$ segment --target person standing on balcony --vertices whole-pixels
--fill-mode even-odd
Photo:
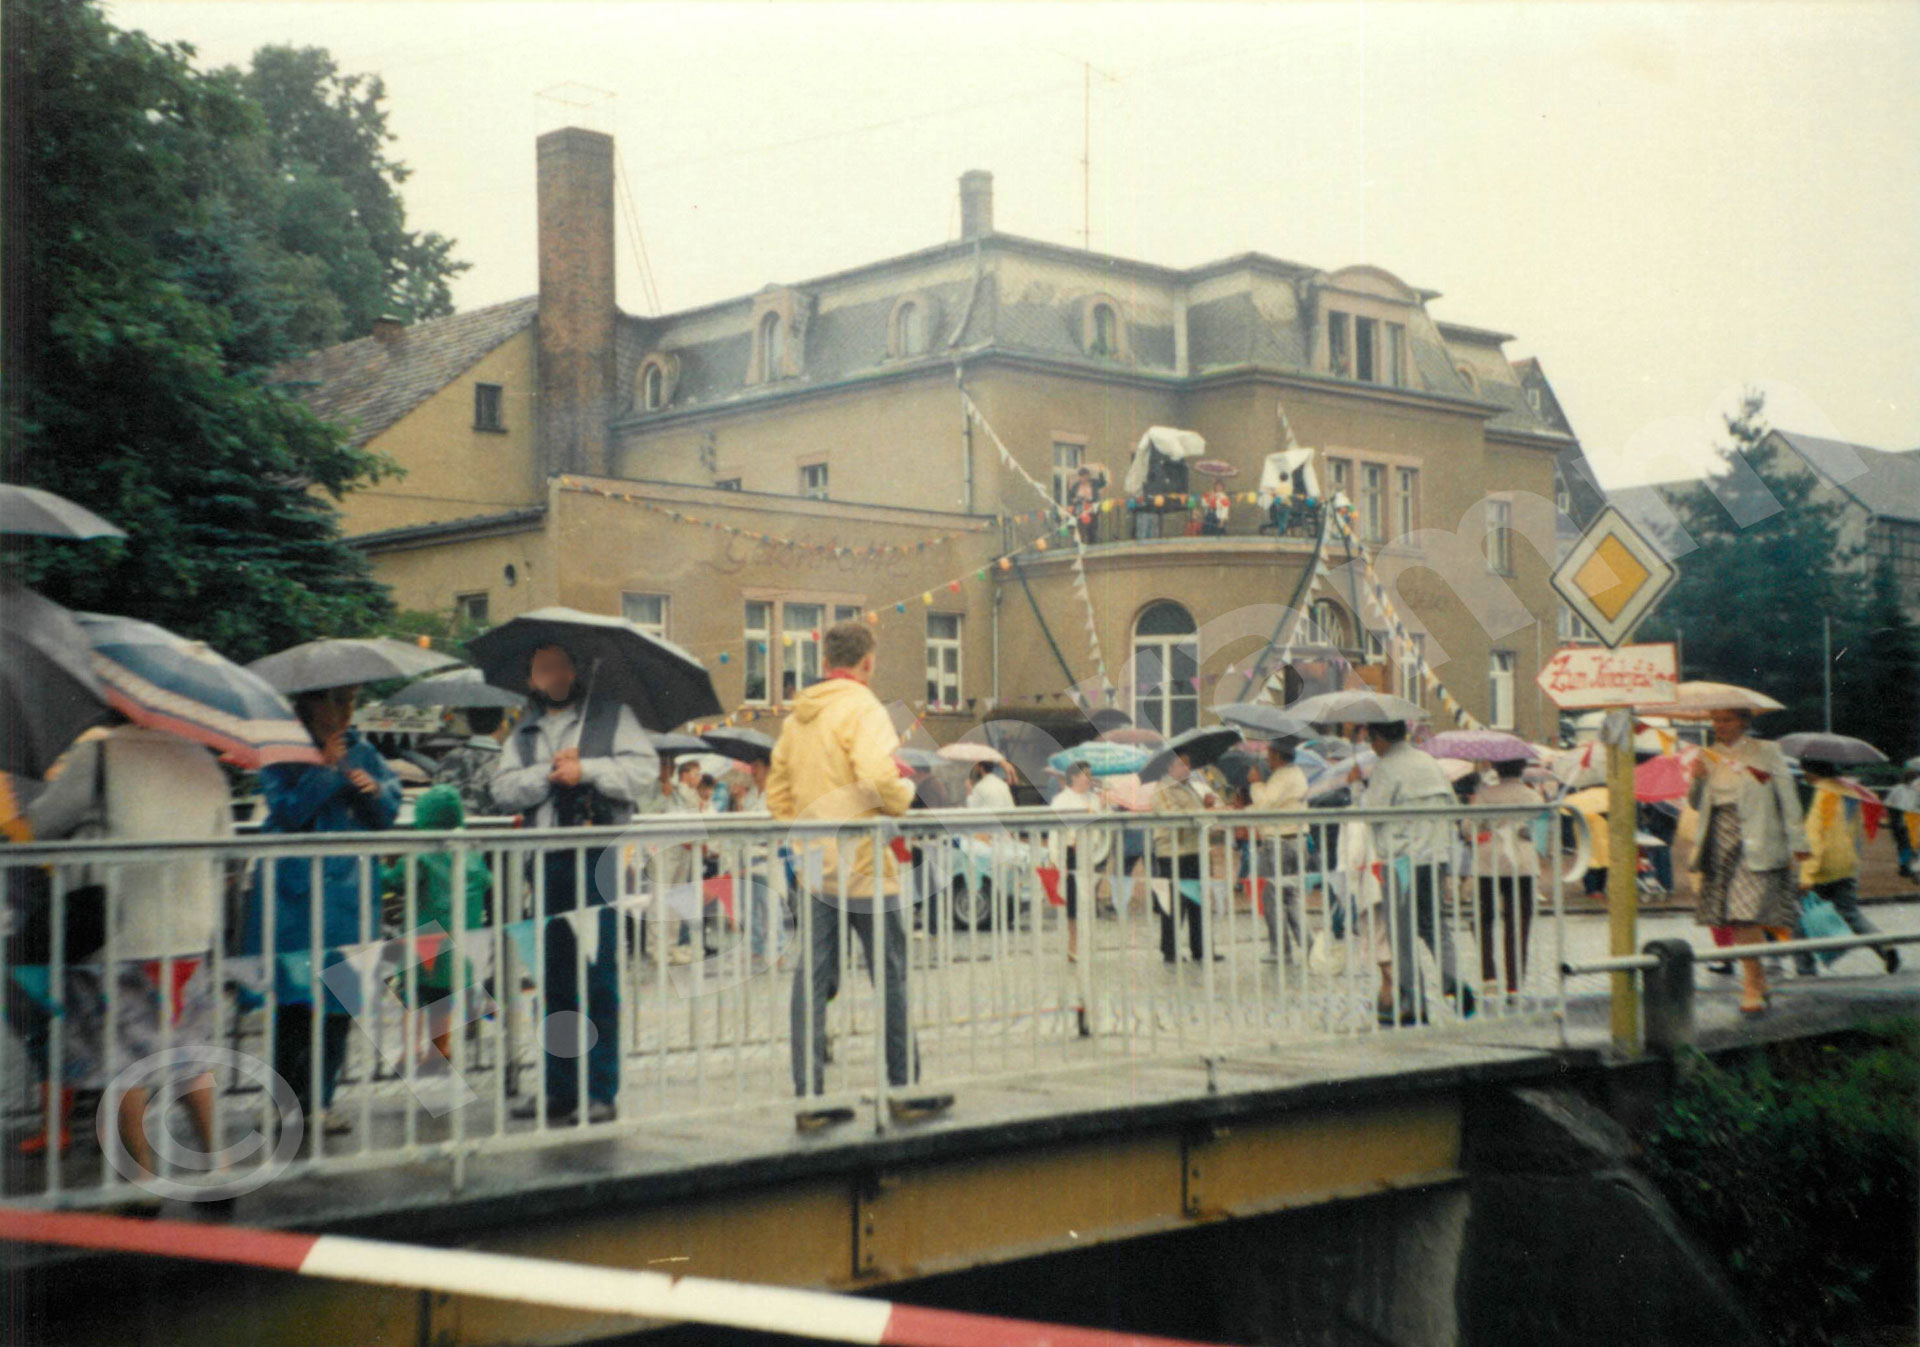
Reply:
[[[1091,546],[1097,539],[1097,521],[1101,493],[1108,484],[1104,472],[1096,475],[1092,467],[1083,465],[1078,470],[1068,494],[1067,506],[1079,530],[1082,542]]]
[[[878,969],[883,991],[886,1071],[890,1085],[904,1088],[917,1079],[918,1065],[908,1020],[906,927],[900,907],[900,881],[894,852],[865,838],[843,849],[836,838],[797,833],[792,840],[806,907],[801,929],[808,937],[794,981],[791,1006],[791,1057],[795,1094],[803,1100],[825,1094],[826,1008],[838,985],[841,923],[846,923],[863,944],[870,976]],[[775,819],[856,821],[905,815],[915,794],[893,759],[900,742],[886,711],[869,688],[876,668],[875,639],[867,624],[851,620],[829,627],[823,641],[826,677],[799,693],[774,749],[766,787],[767,805]],[[902,1121],[932,1116],[952,1105],[951,1095],[888,1099],[893,1118]],[[853,1118],[851,1108],[812,1108],[795,1115],[799,1130],[808,1131]]]
[[[1688,802],[1703,818],[1690,866],[1696,881],[1696,922],[1707,926],[1732,926],[1735,944],[1756,944],[1770,931],[1785,939],[1795,921],[1796,887],[1791,864],[1807,860],[1809,853],[1800,803],[1784,754],[1775,744],[1750,735],[1751,712],[1743,708],[1721,708],[1711,711],[1714,745],[1694,758]],[[1746,1016],[1760,1015],[1768,1006],[1766,975],[1758,958],[1742,959],[1743,992],[1739,1010]]]
[[[539,855],[545,902],[535,916],[545,921],[541,1012],[547,1122],[564,1125],[577,1120],[580,1107],[578,1058],[587,1057],[587,1120],[597,1123],[615,1118],[620,1075],[618,1048],[617,925],[611,904],[616,895],[617,849],[560,847]],[[528,680],[531,714],[510,737],[490,790],[499,807],[526,814],[531,827],[586,827],[625,823],[648,800],[658,776],[658,755],[631,708],[620,702],[588,699],[570,650],[553,643],[532,652]],[[560,915],[598,906],[598,919],[586,930]],[[515,1118],[536,1118],[539,1101],[531,1096],[515,1107]],[[579,968],[582,940],[585,944],[585,1014],[583,1018]]]

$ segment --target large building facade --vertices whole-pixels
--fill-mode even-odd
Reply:
[[[629,615],[704,659],[726,704],[770,717],[818,672],[819,631],[847,616],[874,622],[881,645],[880,695],[907,703],[940,741],[1001,714],[1111,704],[1169,732],[1207,721],[1205,706],[1339,676],[1437,698],[1413,667],[1420,658],[1467,715],[1538,738],[1554,724],[1532,676],[1560,639],[1548,573],[1569,521],[1594,493],[1578,444],[1537,363],[1508,361],[1505,334],[1435,320],[1427,292],[1373,266],[1326,271],[1255,253],[1179,270],[997,233],[989,174],[961,178],[961,238],[912,254],[662,317],[633,317],[614,307],[614,156],[607,136],[569,128],[539,141],[540,295],[316,352],[287,371],[315,405],[407,471],[345,501],[346,524],[404,608],[460,609],[492,622],[547,603]],[[1310,446],[1321,494],[1351,506],[1350,525],[1322,547],[1310,511],[1276,532],[1252,494],[1268,454]],[[1209,471],[1129,497],[1122,483],[1148,428],[1178,427],[1204,436]],[[1052,509],[1086,465],[1108,483],[1082,551]],[[1197,532],[1195,501],[1225,470],[1229,502],[1219,531]]]

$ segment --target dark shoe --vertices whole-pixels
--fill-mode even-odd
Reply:
[[[1897,973],[1901,965],[1900,955],[1896,948],[1890,947],[1882,951],[1881,956],[1886,973],[1891,974]]]
[[[802,1111],[795,1115],[796,1130],[803,1133],[818,1132],[828,1127],[853,1121],[856,1115],[852,1107],[833,1107]]]
[[[1732,976],[1735,970],[1731,961],[1708,962],[1705,967],[1708,972],[1720,976]]]
[[[950,1109],[954,1102],[954,1096],[949,1094],[906,1098],[890,1098],[888,1102],[889,1112],[895,1122],[908,1122],[925,1120],[939,1115]]]

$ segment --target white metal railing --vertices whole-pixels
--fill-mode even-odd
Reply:
[[[40,1160],[8,1165],[9,1200],[55,1205],[109,1204],[149,1193],[222,1196],[278,1176],[443,1159],[457,1187],[472,1156],[753,1108],[866,1110],[883,1130],[894,1105],[986,1080],[1157,1059],[1255,1055],[1295,1041],[1564,1015],[1564,860],[1556,812],[1526,807],[1078,816],[1044,810],[915,812],[901,819],[786,824],[745,816],[647,816],[624,828],[255,836],[191,842],[32,843],[3,849],[11,913],[0,955],[9,1018],[0,1064],[16,1123],[29,1099],[49,1141]],[[115,950],[127,904],[172,901],[137,887],[155,860],[208,866],[223,897],[207,931],[162,952]],[[135,1164],[112,1125],[129,1091],[148,1085],[153,1170]],[[211,1067],[211,1140],[189,1145],[166,1104]],[[102,1094],[62,1151],[62,1085]],[[896,886],[856,867],[861,846],[900,857]],[[180,985],[166,1015],[140,1018],[151,989]],[[175,999],[209,1018],[175,1022]]]

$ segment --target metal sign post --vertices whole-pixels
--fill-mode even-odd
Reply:
[[[1608,506],[1583,533],[1551,576],[1555,589],[1596,634],[1607,650],[1562,650],[1539,672],[1538,682],[1559,707],[1607,707],[1601,735],[1607,754],[1609,865],[1607,883],[1610,955],[1619,958],[1637,953],[1638,851],[1634,783],[1634,705],[1644,706],[1677,697],[1677,663],[1673,645],[1621,646],[1678,577],[1674,566],[1616,509]],[[1637,1054],[1640,1044],[1639,987],[1633,972],[1612,972],[1610,1031],[1615,1050],[1624,1055]]]

